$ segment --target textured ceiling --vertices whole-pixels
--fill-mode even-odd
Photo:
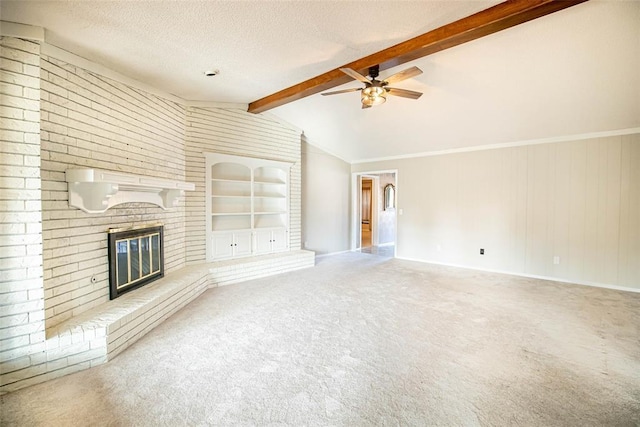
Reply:
[[[328,97],[315,95],[271,111],[304,130],[309,141],[347,160],[354,160],[640,126],[640,1],[602,1],[594,0],[382,73],[382,77],[416,64],[425,73],[396,86],[426,92],[418,101],[392,97],[383,106],[361,111],[357,93]],[[79,1],[1,1],[1,20],[45,27],[47,42],[186,100],[247,103],[490,6],[496,1]],[[218,68],[221,74],[212,78],[203,77],[203,70]],[[359,86],[356,82],[335,89]]]
[[[500,1],[411,2],[323,1],[80,1],[10,1],[2,0],[2,20],[45,27],[47,42],[188,100],[247,103],[314,76],[488,7]],[[202,73],[210,68],[220,69],[219,77],[206,79]]]

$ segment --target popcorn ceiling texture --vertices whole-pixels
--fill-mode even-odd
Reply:
[[[640,421],[640,330],[630,321],[640,310],[640,294],[417,263],[354,253],[322,258],[316,267],[208,291],[106,365],[4,395],[1,424],[6,425],[498,425],[637,425]]]
[[[362,111],[356,93],[329,97],[315,95],[272,110],[274,114],[304,130],[309,142],[349,162],[451,149],[561,137],[640,127],[640,51],[637,46],[640,35],[640,1],[590,1],[451,49],[383,71],[382,78],[414,65],[425,71],[421,76],[403,81],[401,87],[425,93],[418,101],[390,97],[382,107]],[[146,1],[22,1],[3,0],[0,4],[3,20],[46,27],[46,46],[56,46],[167,93],[192,101],[233,102],[246,104],[496,4],[501,0],[411,1],[376,1],[374,7],[363,6],[361,1],[155,1],[152,14]],[[209,68],[220,68],[220,75],[209,79],[202,73]],[[359,87],[355,80],[341,88]]]
[[[329,1],[285,2],[279,1],[208,1],[154,2],[153,13],[149,13],[149,4],[145,2],[88,2],[81,0],[60,2],[32,0],[28,2],[3,0],[1,5],[3,20],[45,27],[47,31],[47,42],[169,93],[190,100],[247,103],[357,59],[496,4],[500,0],[480,0],[448,2],[381,2],[378,7],[368,8],[359,2]],[[219,67],[220,75],[205,79],[203,71]],[[366,25],[361,25],[366,11]]]

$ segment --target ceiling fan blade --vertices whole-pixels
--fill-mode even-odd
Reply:
[[[391,95],[403,97],[413,99],[418,99],[422,94],[423,93],[409,90],[393,88],[386,87],[385,89],[389,95]]]
[[[340,68],[341,71],[346,74],[355,79],[364,83],[371,83],[371,81],[364,76],[357,72],[349,68]]]
[[[327,92],[320,94],[324,96],[351,92],[360,91],[363,89],[361,88],[350,88],[352,89],[348,89],[330,92]]]
[[[389,77],[384,80],[387,84],[392,84],[422,74],[422,70],[415,66],[397,73]]]

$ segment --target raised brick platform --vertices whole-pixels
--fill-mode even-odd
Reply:
[[[95,366],[106,362],[114,357],[194,299],[207,289],[309,267],[315,265],[315,256],[313,252],[301,250],[253,257],[193,265],[168,274],[153,283],[94,308],[59,325],[48,332],[45,351],[42,355],[40,364],[28,368],[32,375],[25,376],[24,370],[15,371],[16,381],[12,383],[11,378],[4,377],[5,384],[0,388],[0,392],[7,392]]]

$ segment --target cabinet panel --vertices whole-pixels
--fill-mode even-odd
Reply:
[[[283,251],[287,249],[288,245],[286,229],[282,228],[283,229],[276,229],[272,231],[272,251]]]
[[[249,231],[243,231],[234,233],[234,256],[247,256],[252,254],[252,233]]]
[[[233,256],[233,232],[228,232],[226,233],[213,233],[211,240],[212,256],[214,259],[218,259],[229,258]]]
[[[286,229],[282,228],[274,229],[255,230],[254,235],[254,254],[262,254],[286,250],[288,246],[287,243],[287,236]]]
[[[212,244],[212,258],[217,260],[222,259],[236,257],[247,256],[252,254],[252,235],[250,231],[239,231],[237,232],[219,232],[213,233],[211,240]]]
[[[263,254],[271,252],[271,248],[272,246],[271,242],[272,238],[272,234],[271,230],[256,230],[254,233],[255,238],[254,243],[255,241],[254,252],[256,254]]]

